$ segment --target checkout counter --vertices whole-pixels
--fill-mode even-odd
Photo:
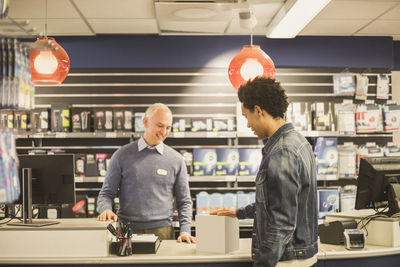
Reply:
[[[189,266],[226,266],[252,266],[251,259],[251,239],[239,239],[239,250],[224,254],[210,253],[197,251],[195,244],[178,243],[174,240],[163,240],[156,254],[135,254],[123,257],[109,254],[109,248],[112,236],[106,228],[109,222],[100,222],[93,218],[88,219],[60,219],[60,224],[40,227],[0,225],[0,265],[7,266],[13,265],[24,266],[36,265],[59,266],[103,266],[126,265],[151,267],[152,266],[174,266],[178,263],[180,267]],[[364,249],[351,251],[345,249],[344,245],[336,245],[320,244],[319,249],[317,266],[339,266],[343,267],[350,266],[361,266],[365,267],[374,266],[400,266],[400,247],[373,245],[367,243]],[[284,267],[284,264],[278,264],[277,267]],[[395,238],[400,239],[400,235]]]

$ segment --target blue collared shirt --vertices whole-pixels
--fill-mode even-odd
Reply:
[[[143,137],[141,137],[138,142],[138,150],[139,152],[146,148],[151,149],[156,149],[158,153],[160,153],[162,155],[164,151],[164,145],[161,141],[161,143],[154,146],[149,146],[146,142]]]

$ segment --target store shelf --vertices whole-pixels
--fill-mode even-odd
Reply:
[[[241,219],[243,220],[239,220],[239,227],[253,227],[253,224],[254,220],[252,219]],[[178,228],[179,226],[179,221],[173,221],[172,224],[173,227]],[[195,227],[196,225],[196,224],[195,220],[192,220],[191,225],[191,227]]]
[[[245,181],[254,181],[255,178],[251,176],[200,176],[190,176],[189,178],[189,182],[226,182]],[[105,177],[100,176],[98,177],[75,177],[75,182],[78,183],[103,183],[105,178]]]
[[[101,177],[101,176],[99,177],[75,177],[74,180],[75,178],[75,183],[103,183],[105,179],[105,177]]]
[[[236,176],[190,176],[189,178],[189,182],[235,182],[236,180]]]

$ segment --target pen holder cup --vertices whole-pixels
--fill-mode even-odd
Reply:
[[[120,256],[127,256],[132,255],[132,243],[131,238],[127,237],[122,237],[118,239],[117,250],[117,255]]]

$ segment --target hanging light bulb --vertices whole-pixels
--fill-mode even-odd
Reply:
[[[68,55],[64,49],[52,38],[47,37],[47,0],[45,2],[45,22],[44,37],[39,37],[34,44],[30,51],[31,75],[31,81],[33,84],[50,85],[54,85],[62,83],[65,79],[69,71],[70,65],[70,61]]]
[[[62,83],[65,79],[69,71],[70,63],[68,55],[65,51],[53,38],[43,37],[39,37],[35,43],[38,48],[32,48],[30,53],[31,63],[31,79],[32,83],[36,84],[49,85],[54,85]]]
[[[252,44],[243,46],[242,50],[234,57],[230,63],[228,70],[228,75],[230,80],[232,84],[236,90],[242,85],[248,81],[258,76],[263,76],[267,77],[274,78],[275,74],[275,67],[273,62],[269,56],[262,50],[261,51],[260,46],[254,45],[253,46],[252,29],[258,23],[251,9],[245,9],[240,11],[239,12],[239,21],[241,27],[250,31],[251,43]]]
[[[58,66],[57,58],[53,55],[51,51],[40,51],[38,56],[35,58],[34,63],[34,67],[37,71],[38,73],[43,74],[53,74],[56,70]]]
[[[236,90],[242,85],[248,81],[258,76],[263,76],[267,77],[274,78],[275,74],[275,67],[273,62],[269,56],[261,50],[259,46],[253,45],[245,45],[242,49],[232,60],[229,66],[228,73],[229,79]]]

